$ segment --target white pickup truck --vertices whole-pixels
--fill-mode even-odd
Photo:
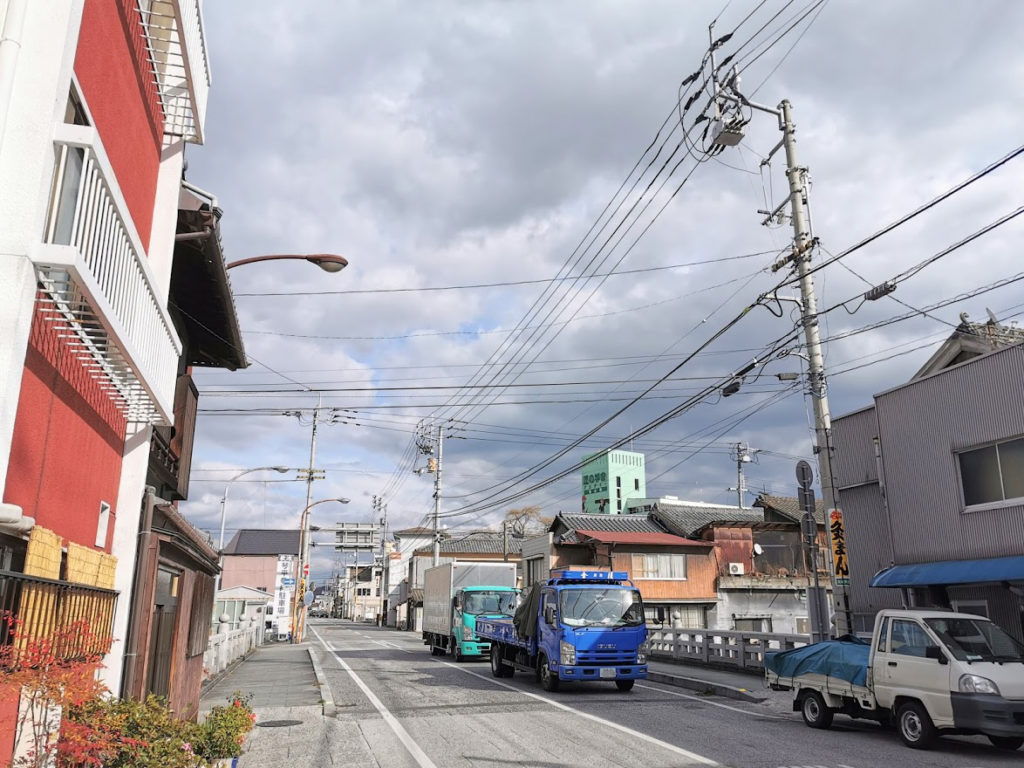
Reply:
[[[1024,647],[986,617],[934,610],[885,610],[878,613],[871,643],[856,639],[828,641],[789,651],[765,654],[766,680],[776,690],[794,690],[794,711],[800,711],[808,727],[829,728],[835,712],[894,724],[903,742],[911,748],[928,749],[941,734],[984,734],[997,749],[1018,750],[1024,742]]]

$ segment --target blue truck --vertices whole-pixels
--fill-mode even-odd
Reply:
[[[513,618],[478,618],[476,629],[478,636],[490,643],[490,663],[493,676],[499,678],[511,676],[516,670],[534,674],[546,691],[558,690],[560,681],[613,681],[620,691],[630,691],[637,679],[647,678],[647,629],[641,595],[624,572],[584,570],[553,571],[550,579],[531,585]]]

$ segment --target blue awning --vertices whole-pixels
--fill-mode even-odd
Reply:
[[[1009,556],[997,558],[935,562],[894,566],[877,573],[870,582],[870,587],[904,587],[969,584],[1016,581],[1024,581],[1024,556]]]

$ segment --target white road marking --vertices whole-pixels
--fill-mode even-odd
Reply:
[[[388,641],[384,641],[374,640],[373,642],[386,647],[394,649],[399,650],[405,653],[412,653],[407,649],[403,648],[396,644]]]
[[[792,719],[776,715],[745,710],[718,702],[710,701],[707,697],[703,697],[685,694],[665,688],[657,687],[647,684],[638,683],[637,687],[645,688],[667,694],[700,702],[706,704],[729,710],[753,717],[764,717],[783,720],[789,720]]]
[[[339,655],[337,651],[322,638],[314,629],[313,632],[324,647],[337,661],[353,680],[399,739],[413,758],[421,768],[437,768],[436,764],[431,760],[401,724],[387,708]]]
[[[530,692],[524,691],[508,684],[472,671],[465,667],[448,662],[438,662],[440,663],[525,696],[538,700],[559,709],[619,731],[685,757],[694,763],[712,766],[719,766],[720,764],[708,758],[622,725],[591,714],[580,711],[552,699]]]

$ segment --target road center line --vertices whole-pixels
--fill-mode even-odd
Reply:
[[[756,717],[764,717],[788,721],[792,719],[773,714],[753,712],[717,702],[711,701],[706,697],[697,696],[685,694],[665,688],[657,687],[648,684],[636,683],[637,687],[645,688],[650,690],[696,701],[746,715]]]
[[[399,739],[413,758],[421,768],[437,768],[436,764],[431,760],[396,718],[340,656],[336,650],[324,640],[316,630],[311,628],[314,634],[323,646],[349,675]]]
[[[614,722],[573,708],[552,699],[530,692],[525,691],[491,677],[485,676],[458,665],[448,662],[438,662],[444,665],[505,688],[509,690],[545,703],[551,706],[627,734],[685,757],[693,763],[712,766],[719,766],[720,764],[708,758]]]

